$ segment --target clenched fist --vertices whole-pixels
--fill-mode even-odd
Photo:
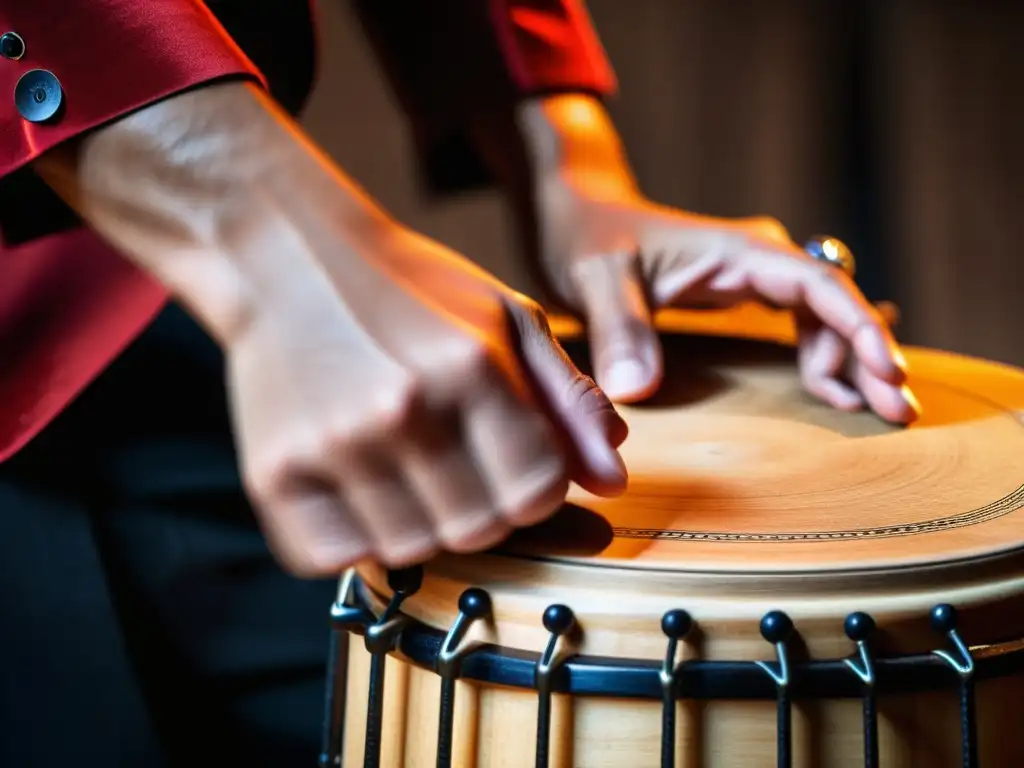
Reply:
[[[442,548],[459,552],[483,549],[500,541],[514,527],[532,524],[549,516],[563,501],[570,478],[598,493],[615,493],[625,486],[625,471],[616,450],[627,429],[599,389],[573,366],[549,331],[539,308],[442,246],[407,230],[385,227],[377,237],[342,256],[320,253],[324,280],[314,288],[303,285],[304,306],[268,314],[226,347],[244,476],[270,542],[285,563],[300,573],[331,573],[363,557],[374,556],[391,567],[421,561]],[[319,241],[329,250],[342,239]]]

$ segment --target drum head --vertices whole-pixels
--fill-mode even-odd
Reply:
[[[909,428],[891,426],[869,412],[843,414],[804,393],[795,364],[792,327],[787,315],[747,307],[732,313],[671,313],[658,318],[664,333],[666,373],[664,387],[651,402],[620,408],[631,429],[622,451],[631,475],[627,493],[616,499],[601,499],[574,487],[568,500],[576,507],[542,528],[513,537],[501,551],[513,557],[613,565],[620,568],[779,573],[884,570],[985,558],[1020,547],[1024,538],[1024,372],[993,363],[922,349],[906,348],[912,386],[924,409],[923,417]],[[585,369],[589,367],[586,345],[571,323],[557,325],[569,354]],[[592,549],[583,558],[571,543],[591,542]]]

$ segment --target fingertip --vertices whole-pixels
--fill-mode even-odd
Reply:
[[[336,541],[322,540],[290,551],[280,547],[275,550],[275,555],[285,570],[300,579],[317,579],[333,577],[368,557],[372,552],[366,542],[359,540]]]
[[[903,353],[893,339],[881,329],[872,325],[865,325],[855,333],[853,346],[858,357],[870,370],[875,376],[892,385],[900,385],[906,381],[908,365]]]
[[[418,533],[398,540],[391,540],[378,546],[378,557],[383,565],[390,568],[402,568],[420,564],[428,560],[439,552],[441,548],[441,544],[432,534],[425,532]]]
[[[822,379],[815,381],[809,381],[805,384],[808,390],[832,407],[845,412],[856,412],[864,409],[867,404],[863,396],[854,389],[835,379]]]
[[[863,369],[855,372],[855,379],[861,392],[863,392],[873,411],[887,421],[894,424],[910,424],[918,419],[922,411],[921,406],[914,393],[907,385],[895,386],[871,376],[870,372]]]
[[[581,457],[582,461],[572,479],[575,483],[589,492],[602,497],[612,497],[620,495],[624,492],[628,483],[628,471],[620,452],[609,442],[596,436],[589,446],[583,448]]]
[[[466,515],[449,521],[438,528],[438,537],[447,551],[464,554],[485,550],[496,546],[506,539],[512,530],[511,525],[499,514],[487,510],[474,515]]]
[[[598,376],[598,384],[609,398],[614,402],[629,403],[641,401],[653,395],[660,383],[660,369],[641,362],[635,358],[624,358],[613,361]]]
[[[583,473],[578,477],[573,478],[574,482],[589,493],[605,498],[612,498],[620,496],[625,492],[628,484],[628,475],[624,469],[620,474]]]
[[[629,432],[629,428],[628,424],[616,410],[606,410],[602,412],[601,418],[605,434],[612,447],[617,449],[624,443],[628,436]]]
[[[908,386],[904,385],[898,389],[898,397],[893,400],[891,411],[892,415],[887,419],[897,424],[909,425],[917,421],[923,412],[922,407],[915,394]]]
[[[902,350],[899,346],[894,344],[892,351],[892,359],[894,364],[902,375],[900,383],[906,380],[909,370],[909,364]]]

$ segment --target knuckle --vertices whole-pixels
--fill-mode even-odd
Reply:
[[[408,378],[401,382],[382,387],[369,398],[356,413],[345,411],[333,419],[325,422],[319,446],[323,455],[345,454],[355,454],[365,449],[393,439],[405,433],[416,419],[423,399],[423,389],[416,379]]]
[[[444,375],[451,378],[455,381],[470,381],[489,377],[495,366],[494,352],[485,344],[475,339],[466,339],[453,347],[443,360],[439,361],[439,366]]]
[[[556,455],[539,464],[500,492],[499,501],[504,516],[515,525],[520,526],[532,525],[549,517],[564,501],[569,485],[565,462],[561,457]]]
[[[813,395],[820,397],[823,395],[825,389],[822,380],[823,373],[819,370],[808,366],[802,366],[800,369],[800,381],[805,390]]]
[[[280,498],[288,494],[290,489],[295,486],[297,480],[310,475],[315,471],[317,453],[314,441],[297,439],[293,437],[263,447],[259,453],[252,456],[245,462],[242,474],[243,487],[250,498],[265,502]]]
[[[748,221],[751,228],[760,236],[767,239],[775,241],[787,241],[791,238],[788,230],[780,220],[774,217],[766,215],[759,215],[750,218]]]
[[[581,372],[576,370],[567,384],[565,391],[565,405],[572,407],[583,405],[590,406],[592,402],[596,408],[603,398],[610,407],[610,402],[591,377]]]
[[[844,272],[832,265],[808,257],[806,261],[807,279],[808,284],[818,284],[837,287],[849,292],[857,293],[856,286],[845,281],[846,276]]]
[[[429,559],[438,553],[440,549],[437,541],[431,537],[425,536],[418,536],[398,539],[390,538],[377,544],[377,556],[383,565],[390,568],[400,568],[419,564]]]
[[[413,377],[408,377],[399,383],[383,389],[378,393],[368,411],[371,415],[372,422],[381,433],[388,435],[399,431],[414,419],[423,394],[421,383]]]
[[[284,568],[297,577],[307,579],[323,578],[336,575],[359,560],[362,553],[354,552],[351,556],[341,557],[313,548],[302,548],[301,550],[291,551],[287,554],[282,554],[278,556]]]
[[[551,335],[551,328],[547,312],[538,302],[522,294],[516,294],[514,301],[510,306],[512,317],[521,332],[527,329],[535,333],[540,333],[546,335]]]
[[[365,557],[369,551],[367,540],[358,526],[338,525],[336,515],[345,514],[326,496],[314,493],[285,502],[262,507],[259,512],[265,540],[273,555],[288,572],[304,578],[316,578],[336,575]],[[329,511],[330,517],[325,519],[318,513],[315,519],[310,516],[310,510]]]
[[[535,327],[546,332],[550,331],[550,326],[547,313],[539,303],[532,299],[523,296],[520,302],[520,306],[525,318]]]
[[[485,549],[499,542],[508,534],[510,527],[499,515],[493,512],[488,512],[461,516],[447,522],[439,527],[438,536],[446,549],[457,554],[465,554]]]

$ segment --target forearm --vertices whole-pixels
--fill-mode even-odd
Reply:
[[[162,282],[204,322],[210,332],[223,340],[237,334],[266,303],[287,300],[291,277],[299,274],[307,281],[320,265],[304,262],[308,250],[301,247],[310,227],[323,227],[323,213],[312,222],[303,201],[315,199],[330,206],[331,237],[358,238],[390,222],[386,214],[353,182],[343,175],[262,90],[249,84],[229,83],[192,91],[152,106],[44,155],[36,163],[38,173],[95,229],[128,258]]]

